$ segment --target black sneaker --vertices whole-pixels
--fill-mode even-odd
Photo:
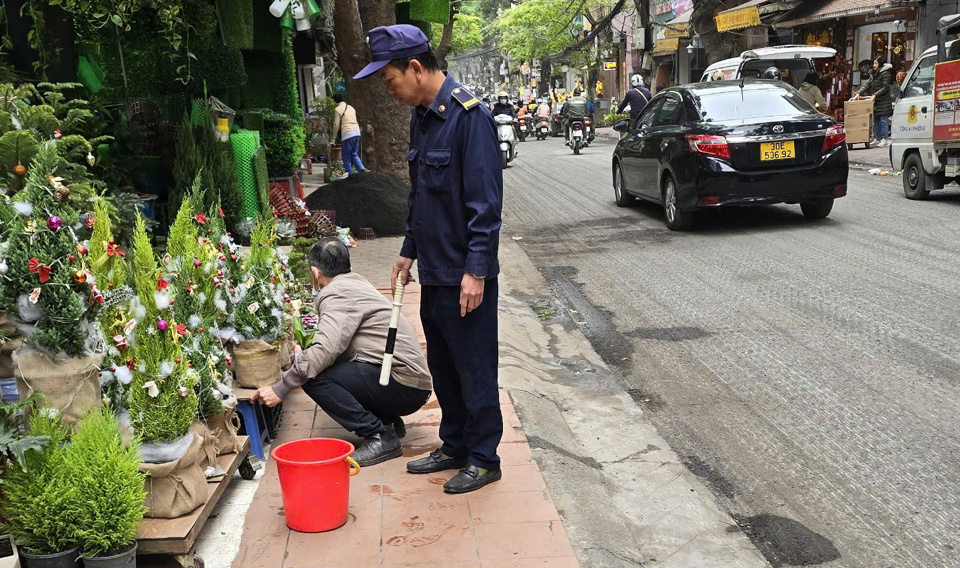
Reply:
[[[481,488],[502,478],[502,473],[500,469],[482,471],[471,463],[461,469],[459,473],[443,485],[445,493],[458,494],[471,492]]]
[[[427,457],[412,461],[407,463],[407,471],[411,473],[418,474],[432,473],[441,471],[459,469],[466,465],[466,459],[459,459],[444,455],[438,448],[427,456]]]
[[[364,440],[352,455],[353,459],[362,467],[372,466],[401,456],[403,451],[402,447],[392,426],[388,425],[383,431],[370,437],[364,438]]]

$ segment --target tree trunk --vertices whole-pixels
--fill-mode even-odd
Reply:
[[[394,3],[374,0],[334,0],[335,39],[338,56],[338,64],[343,73],[350,103],[356,108],[362,132],[363,156],[364,165],[370,169],[408,179],[406,156],[409,145],[409,128],[410,110],[393,99],[387,92],[382,80],[374,76],[358,81],[352,79],[368,62],[368,50],[366,46],[366,34],[369,30],[382,25],[392,25],[396,23]]]
[[[436,47],[435,54],[442,69],[447,70],[448,66],[446,59],[450,52],[452,45],[452,39],[455,17],[457,11],[455,6],[451,4],[450,9],[449,20],[444,26],[441,38],[440,45]]]
[[[732,7],[729,2],[725,4],[720,0],[704,0],[695,3],[691,21],[693,29],[700,37],[704,45],[704,51],[707,57],[707,63],[704,67],[721,60],[737,56],[737,43],[734,37],[729,34],[718,32],[716,25],[715,15],[718,11]],[[739,4],[743,2],[735,2]]]

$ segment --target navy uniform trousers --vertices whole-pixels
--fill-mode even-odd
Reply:
[[[499,469],[498,446],[502,437],[503,427],[498,388],[498,322],[497,318],[498,284],[496,277],[485,281],[483,300],[479,307],[462,318],[460,314],[460,286],[421,286],[421,318],[427,345],[427,361],[433,380],[433,384],[442,412],[439,434],[443,444],[440,451],[449,456],[464,459],[479,468]]]

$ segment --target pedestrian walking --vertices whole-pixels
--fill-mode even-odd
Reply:
[[[893,78],[893,66],[887,62],[883,56],[879,56],[873,60],[873,72],[868,82],[860,88],[854,96],[854,100],[859,100],[865,95],[869,95],[874,102],[874,140],[871,144],[877,147],[884,147],[889,144],[890,128],[890,119],[893,113],[891,86]]]
[[[818,86],[819,76],[816,72],[811,71],[807,73],[799,90],[805,99],[820,112],[826,112],[827,108],[826,102],[820,89]]]
[[[424,458],[407,463],[407,471],[420,474],[456,469],[461,470],[443,486],[448,494],[473,491],[502,478],[497,450],[503,431],[498,389],[498,334],[497,313],[499,264],[497,257],[501,220],[503,185],[497,130],[492,114],[473,95],[440,68],[426,36],[416,26],[396,25],[372,29],[367,37],[373,61],[354,78],[359,79],[377,73],[385,83],[389,94],[399,102],[415,108],[411,116],[409,163],[411,186],[406,235],[390,281],[408,283],[414,259],[418,262],[418,275],[421,281],[421,320],[428,345],[427,358],[442,415],[439,433],[443,445]]]
[[[346,103],[342,94],[338,93],[333,95],[333,99],[336,104],[334,111],[334,123],[333,127],[334,137],[340,136],[341,141],[344,170],[347,175],[352,175],[354,165],[358,172],[366,172],[359,155],[359,147],[361,132],[354,107]]]

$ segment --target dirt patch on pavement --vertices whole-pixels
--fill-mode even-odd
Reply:
[[[355,235],[361,227],[372,227],[377,236],[395,236],[404,234],[407,215],[407,203],[410,187],[408,183],[394,176],[387,174],[373,172],[352,175],[345,179],[331,183],[316,190],[306,198],[307,207],[312,210],[331,209],[336,212],[336,224],[342,227],[349,227]]]

